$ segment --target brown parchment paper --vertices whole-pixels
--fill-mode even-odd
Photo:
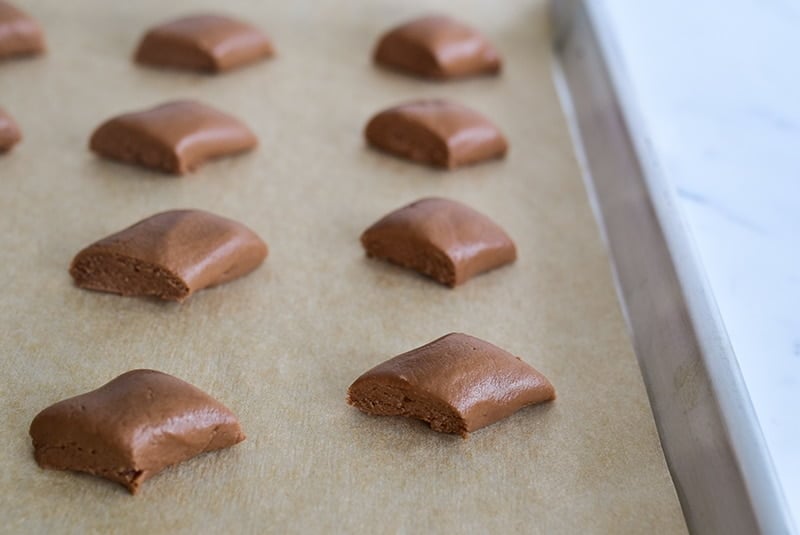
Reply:
[[[13,532],[140,533],[677,533],[686,529],[659,444],[646,394],[617,303],[605,251],[589,207],[552,80],[545,4],[540,1],[309,1],[269,2],[32,0],[23,4],[45,26],[50,50],[44,58],[0,63],[0,102],[21,124],[25,141],[0,159],[0,418],[0,530]],[[34,461],[27,427],[35,414],[49,404],[99,386],[124,371],[141,367],[158,369],[187,380],[220,399],[239,414],[249,439],[231,450],[202,456],[156,476],[134,498],[117,485],[87,476],[39,469]],[[467,332],[519,354],[552,379],[560,395],[555,403],[525,410],[464,440],[435,433],[419,422],[364,416],[344,403],[347,386],[368,367],[453,330]],[[73,287],[66,268],[82,246],[156,212],[174,208],[200,208],[238,219],[259,232],[272,250],[264,266],[245,278],[196,295],[182,305],[93,293]],[[463,200],[497,220],[518,243],[519,261],[453,290],[364,257],[358,239],[361,231],[389,210],[429,194]],[[178,179],[98,160],[85,148],[92,129],[109,116],[182,97],[198,98],[245,119],[261,139],[257,152],[207,165],[194,175]],[[512,142],[508,159],[447,174],[374,153],[363,145],[362,128],[372,113],[408,98],[446,96],[478,109],[496,121]],[[143,30],[167,17],[205,9],[222,10],[252,21],[273,36],[277,59],[219,77],[156,71],[135,66],[129,59]],[[432,84],[379,70],[369,61],[372,47],[381,31],[414,15],[431,11],[449,12],[483,29],[506,56],[502,77]]]

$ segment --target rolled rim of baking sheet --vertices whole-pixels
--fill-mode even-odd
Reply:
[[[584,31],[593,35],[582,37],[595,46],[603,61],[601,66],[616,106],[627,131],[625,135],[638,162],[640,178],[647,192],[683,295],[679,297],[684,301],[709,379],[727,437],[714,437],[729,442],[758,526],[765,533],[790,533],[794,531],[792,518],[738,364],[710,287],[691,238],[679,214],[676,193],[667,180],[645,137],[627,134],[643,131],[641,118],[615,41],[608,27],[604,26],[602,8],[599,4],[583,0],[553,0],[554,38],[557,50],[563,48],[575,32]],[[602,220],[602,208],[593,192],[592,178],[585,156],[579,154],[593,206],[603,232],[609,232]],[[562,70],[556,73],[562,98],[568,108],[573,98]],[[566,110],[578,151],[585,142],[577,131],[576,118]],[[673,477],[680,481],[681,472],[668,457]],[[624,293],[619,286],[625,282],[617,280],[618,292],[627,316]],[[734,516],[744,513],[721,510],[717,514]],[[640,366],[647,367],[647,359],[639,355]],[[598,65],[587,66],[575,67],[596,69]],[[613,248],[609,247],[612,258],[616,264]],[[668,442],[671,437],[662,435],[662,441]],[[687,513],[687,520],[691,529],[692,523]],[[688,504],[682,504],[686,515]],[[630,318],[625,317],[632,330]],[[646,387],[650,389],[645,373]],[[657,422],[660,415],[654,411]]]

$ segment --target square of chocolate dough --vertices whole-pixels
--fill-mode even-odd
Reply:
[[[232,116],[209,106],[195,101],[183,100],[169,102],[146,110],[122,114],[106,121],[95,130],[90,139],[90,149],[102,157],[159,171],[180,175],[194,170],[208,160],[232,155],[253,149],[257,144],[257,138],[245,124]]]
[[[389,108],[375,115],[368,123],[365,130],[365,137],[371,146],[399,157],[440,168],[450,169],[504,157],[508,150],[508,142],[499,129],[485,117],[472,109],[450,101],[439,99],[413,101]]]
[[[165,300],[182,301],[200,289],[221,284],[251,272],[263,262],[268,252],[267,246],[256,233],[240,223],[208,212],[197,210],[174,210],[154,215],[90,245],[79,252],[72,261],[70,272],[77,286],[87,289],[113,293],[125,296],[154,296]]]
[[[203,453],[230,447],[244,440],[245,436],[235,415],[221,403],[191,384],[167,374],[151,370],[134,370],[123,374],[97,389],[56,403],[41,411],[33,420],[30,427],[36,461],[43,468],[84,472],[118,482],[135,494],[143,482],[168,467]]]
[[[386,260],[390,262],[416,271],[450,287],[454,287],[465,282],[473,276],[513,262],[516,258],[516,246],[502,228],[485,215],[459,202],[441,198],[425,198],[390,213],[375,223],[362,234],[361,241],[368,256]]]
[[[374,53],[375,62],[387,68],[426,78],[443,80],[478,75],[497,75],[501,69],[501,58],[494,46],[478,31],[447,16],[433,15],[418,18],[396,27],[381,37]]]
[[[42,30],[38,23],[30,16],[5,0],[0,0],[0,60],[8,58],[37,55],[45,51],[45,42]]]
[[[426,421],[434,431],[458,434],[465,437],[471,432],[496,422],[527,406],[553,400],[556,396],[554,388],[547,378],[525,362],[504,350],[483,340],[461,333],[451,333],[425,345],[397,356],[365,372],[349,387],[347,400],[349,404],[368,414],[383,416],[403,416]]]
[[[217,73],[243,66],[274,55],[273,46],[265,34],[250,24],[226,16],[210,14],[198,14],[169,21],[156,26],[147,31],[140,43],[135,54],[135,61],[144,65],[158,67]]]

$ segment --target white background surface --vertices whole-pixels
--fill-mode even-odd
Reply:
[[[795,56],[800,47],[800,3],[789,0],[663,0],[644,2],[629,0],[599,0],[597,12],[606,17],[618,49],[644,129],[633,134],[647,137],[664,175],[673,183],[683,215],[723,318],[794,519],[800,518],[800,255],[800,65]]]

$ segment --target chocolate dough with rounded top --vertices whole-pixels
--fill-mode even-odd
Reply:
[[[79,287],[129,296],[154,296],[165,300],[182,301],[200,289],[221,284],[249,273],[262,263],[268,252],[266,244],[251,230],[238,222],[200,210],[175,210],[157,214],[90,245],[78,253],[72,262],[70,273]]]
[[[12,117],[1,108],[0,109],[0,153],[10,150],[13,146],[21,140],[21,133],[18,126]]]
[[[209,106],[195,101],[183,100],[169,102],[147,110],[128,113],[112,118],[98,127],[91,136],[90,149],[101,156],[115,160],[173,174],[184,174],[193,170],[209,159],[232,155],[253,149],[257,144],[257,138],[241,121]]]
[[[517,357],[483,340],[461,333],[451,333],[425,345],[395,357],[371,369],[359,377],[348,389],[348,403],[368,414],[411,417],[428,422],[433,430],[446,433],[454,433],[466,437],[468,433],[496,422],[527,406],[556,399],[555,390],[547,378]]]
[[[441,198],[425,198],[390,213],[374,224],[361,235],[361,242],[368,256],[383,259],[395,264],[412,269],[450,287],[461,284],[476,275],[512,262],[516,259],[516,246],[505,231],[485,215],[459,202]]]
[[[42,53],[46,49],[43,33],[38,23],[31,17],[8,2],[0,0],[0,60],[13,57],[34,55]]]
[[[143,482],[167,467],[189,459],[203,453],[230,447],[244,440],[245,436],[235,415],[225,406],[193,385],[164,373],[151,370],[134,370],[121,375],[96,390],[61,401],[41,411],[33,420],[30,427],[36,462],[44,468],[85,472],[120,483],[134,495]]]
[[[370,145],[397,156],[438,167],[450,169],[504,156],[509,148],[504,136],[494,124],[478,112],[459,104],[439,99],[429,99],[410,102],[384,110],[370,120],[365,130],[365,137]]]
[[[448,79],[478,75],[497,75],[501,69],[501,59],[495,48],[476,30],[449,17],[437,15],[418,18],[392,29],[381,38],[374,52],[375,62],[388,68],[431,79]]]
[[[261,31],[246,23],[222,15],[201,14],[181,18],[161,24],[149,30],[142,39],[135,54],[135,61],[144,65],[216,73],[230,70],[273,55],[274,51],[271,42]]]

